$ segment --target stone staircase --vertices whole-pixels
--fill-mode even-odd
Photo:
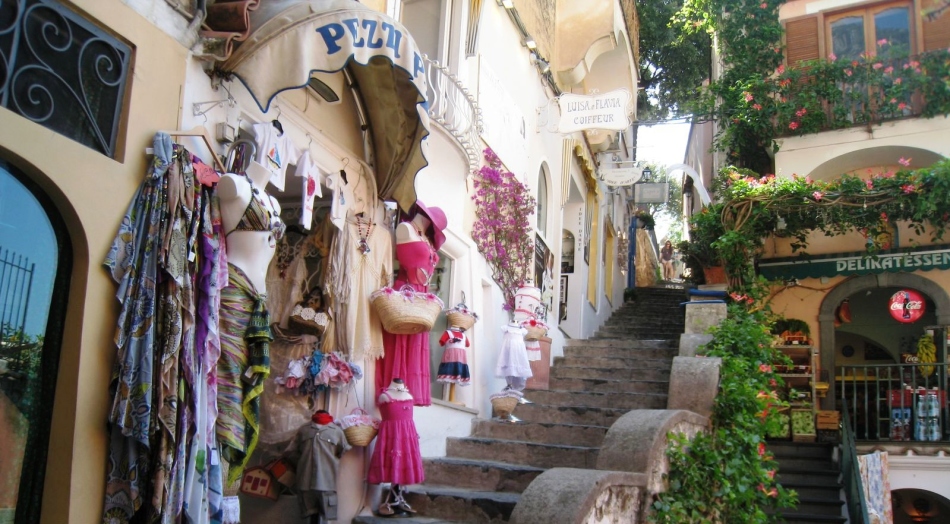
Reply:
[[[844,504],[839,465],[835,458],[835,445],[819,443],[798,443],[783,441],[769,441],[767,445],[779,464],[778,481],[784,488],[794,490],[798,493],[799,503],[797,509],[778,509],[787,524],[845,523],[849,520],[843,516]]]
[[[595,468],[598,451],[610,424],[632,409],[666,409],[672,359],[678,353],[678,338],[684,329],[683,289],[639,288],[636,302],[626,304],[617,310],[591,340],[568,340],[563,357],[555,357],[548,390],[525,390],[525,398],[533,403],[518,405],[513,414],[521,421],[516,423],[481,419],[474,421],[471,437],[448,438],[446,457],[425,459],[426,483],[409,487],[407,500],[419,514],[401,521],[415,523],[458,522],[506,522],[526,487],[546,469],[554,467]],[[362,516],[353,520],[357,523],[377,523],[392,519]]]

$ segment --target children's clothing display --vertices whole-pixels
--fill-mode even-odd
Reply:
[[[314,201],[315,197],[322,197],[322,190],[323,176],[316,164],[313,160],[308,150],[305,150],[296,163],[295,176],[301,180],[302,186],[302,210],[300,218],[300,225],[309,231],[311,227],[314,209]]]
[[[419,442],[419,437],[413,419],[413,399],[398,400],[391,398],[385,391],[379,396],[390,400],[378,404],[381,420],[374,450],[366,480],[371,484],[389,483],[400,484],[415,484],[424,482],[425,478]]]
[[[503,332],[503,340],[496,367],[496,376],[505,378],[512,389],[523,389],[526,379],[533,376],[523,336],[528,332],[519,326],[507,324],[501,328]]]
[[[257,146],[255,161],[270,173],[270,183],[280,191],[284,191],[286,170],[289,163],[298,159],[301,153],[286,134],[281,132],[271,123],[261,123],[252,125]]]
[[[437,382],[458,384],[462,386],[469,385],[471,378],[465,348],[470,347],[470,342],[464,332],[458,329],[451,327],[442,334],[439,342],[444,348],[442,359],[438,371]]]
[[[310,423],[300,427],[288,451],[288,458],[296,464],[295,481],[301,508],[301,514],[305,517],[321,515],[326,519],[336,520],[336,504],[329,502],[336,499],[337,481],[340,461],[345,452],[351,448],[340,426],[332,422],[332,417],[324,412],[317,412]]]
[[[542,359],[541,346],[539,340],[526,340],[525,344],[527,355],[527,359],[530,361],[539,361]]]

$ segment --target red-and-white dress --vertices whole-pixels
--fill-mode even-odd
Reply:
[[[438,372],[437,382],[454,383],[463,386],[469,385],[471,378],[465,348],[470,347],[470,341],[462,330],[450,328],[444,332],[440,339],[440,345],[445,346]]]

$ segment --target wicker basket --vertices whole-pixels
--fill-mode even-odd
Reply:
[[[444,306],[441,300],[433,294],[427,293],[418,293],[406,285],[402,290],[398,291],[388,288],[384,288],[375,292],[371,296],[371,303],[380,319],[384,329],[388,332],[394,334],[414,334],[430,331]]]
[[[525,340],[537,340],[545,336],[547,332],[547,328],[539,325],[535,326],[525,326],[527,333],[524,337]]]
[[[518,403],[518,399],[514,397],[500,397],[491,399],[491,402],[493,407],[493,411],[496,417],[505,418],[511,414]]]
[[[344,429],[344,434],[348,442],[352,446],[366,446],[374,439],[377,434],[378,430],[374,427],[370,425],[361,425],[357,426],[352,426]]]
[[[458,311],[449,311],[446,315],[447,325],[457,327],[467,331],[473,327],[476,321],[474,316]]]

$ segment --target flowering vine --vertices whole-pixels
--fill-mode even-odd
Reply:
[[[504,307],[506,311],[514,311],[515,292],[528,280],[533,262],[534,248],[531,235],[532,230],[529,218],[535,211],[536,202],[526,185],[517,180],[514,174],[504,169],[500,159],[489,147],[484,150],[485,163],[475,174],[473,199],[476,209],[476,217],[472,232],[472,237],[479,251],[485,258],[492,272],[492,277],[501,289],[505,300]]]

